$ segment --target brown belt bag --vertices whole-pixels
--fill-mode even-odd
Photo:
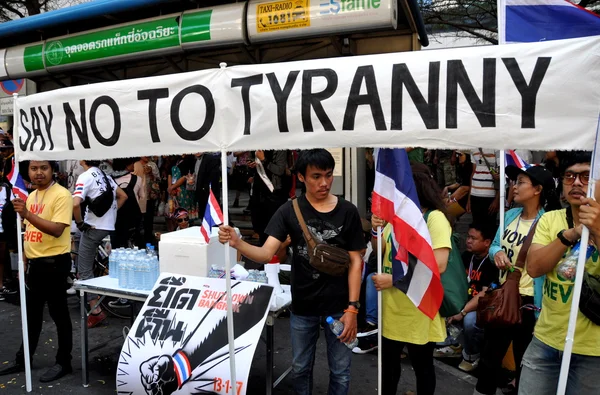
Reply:
[[[293,207],[302,230],[307,246],[307,250],[309,258],[309,262],[316,270],[332,276],[342,276],[346,274],[350,263],[350,254],[345,250],[341,248],[329,245],[323,242],[317,242],[308,229],[301,213],[297,199],[293,199]]]
[[[492,290],[488,289],[478,302],[477,313],[477,325],[482,328],[488,326],[497,328],[508,327],[521,323],[522,316],[521,311],[521,305],[522,301],[519,288],[521,275],[520,271],[515,269],[513,272],[508,273],[505,283],[499,288]],[[522,246],[517,258],[516,267],[520,268],[524,270],[527,254],[533,238],[537,224],[536,220],[529,232]]]

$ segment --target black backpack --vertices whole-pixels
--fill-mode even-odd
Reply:
[[[126,229],[135,228],[141,219],[142,215],[134,190],[138,177],[131,173],[131,178],[128,185],[122,190],[127,194],[127,199],[121,208],[117,211],[117,218],[115,226],[119,228]]]
[[[95,198],[94,199],[86,198],[87,208],[94,214],[99,218],[105,215],[111,207],[115,199],[113,194],[113,190],[112,186],[104,173],[101,169],[97,169],[103,176],[106,187],[105,191]]]

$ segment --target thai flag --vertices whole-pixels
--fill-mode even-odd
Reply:
[[[500,7],[504,7],[504,18],[502,18],[502,9],[499,13],[500,17],[499,29],[500,42],[533,42],[564,39],[600,35],[600,16],[566,0],[500,0]]]
[[[509,150],[505,152],[506,158],[506,166],[512,165],[524,170],[533,166],[525,161],[513,150]]]
[[[220,225],[223,223],[223,215],[220,206],[211,189],[210,190],[210,194],[208,202],[206,207],[204,216],[201,228],[201,232],[207,244],[208,244],[210,240],[210,236],[212,227]]]
[[[19,172],[18,166],[15,161],[13,156],[12,163],[12,168],[8,176],[8,180],[12,186],[12,194],[11,199],[15,196],[25,201],[26,201],[28,196],[28,192],[24,182]]]
[[[376,172],[372,203],[372,210],[374,214],[387,221],[393,225],[392,239],[392,266],[394,286],[404,292],[408,297],[424,314],[433,319],[438,311],[443,299],[443,288],[441,283],[439,270],[434,255],[430,235],[421,211],[409,161],[406,151],[402,149],[376,149]]]

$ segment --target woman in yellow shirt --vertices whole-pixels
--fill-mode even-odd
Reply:
[[[383,292],[382,315],[382,355],[383,395],[396,394],[401,372],[401,352],[406,345],[417,380],[417,394],[422,395],[431,395],[435,393],[436,381],[433,360],[434,343],[444,341],[446,337],[445,323],[438,313],[432,320],[419,310],[403,292],[393,286],[392,274],[392,260],[394,256],[392,241],[392,226],[373,215],[372,222],[373,228],[385,225],[383,236],[383,274],[372,276],[376,289]],[[442,199],[441,191],[433,179],[428,167],[419,163],[410,163],[422,212],[431,211],[426,222],[431,237],[432,245],[440,273],[445,272],[451,247],[451,238],[452,228],[445,212],[445,205]],[[373,243],[375,249],[378,244]]]

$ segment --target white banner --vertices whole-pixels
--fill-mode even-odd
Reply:
[[[117,369],[117,393],[122,394],[160,394],[167,395],[175,392],[185,394],[211,393],[218,394],[233,394],[230,373],[225,294],[226,284],[224,279],[204,278],[163,273],[155,286],[136,319],[123,346]],[[234,281],[232,287],[236,365],[237,395],[246,394],[248,376],[254,353],[267,317],[273,287],[258,283]]]
[[[496,46],[321,59],[308,61],[242,66],[74,87],[47,92],[18,99],[18,139],[19,159],[94,159],[229,150],[356,147],[411,147],[472,149],[478,147],[502,149],[590,149],[593,143],[600,106],[600,36],[579,39]]]

